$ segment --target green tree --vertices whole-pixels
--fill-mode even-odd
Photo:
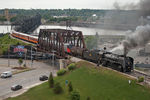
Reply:
[[[68,91],[71,92],[73,91],[72,83],[70,82],[69,81],[68,87]]]
[[[54,86],[54,82],[52,72],[51,72],[49,76],[48,83],[50,88],[53,88]]]
[[[57,83],[56,83],[53,89],[53,91],[55,94],[59,94],[62,93],[63,90],[62,87],[61,87],[59,82]]]
[[[6,16],[0,16],[0,21],[6,21],[8,20],[4,17]]]
[[[20,58],[19,57],[18,62],[19,66],[21,67],[21,66],[23,62],[24,61]]]
[[[98,45],[98,34],[97,32],[95,36],[88,36],[85,38],[85,42],[88,49],[94,49],[95,48],[96,49]]]

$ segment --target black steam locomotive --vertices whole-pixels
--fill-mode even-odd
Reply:
[[[105,50],[91,50],[83,49],[73,46],[72,46],[68,44],[69,45],[65,45],[65,48],[66,52],[74,56],[79,56],[86,60],[91,61],[97,63],[98,67],[100,64],[106,67],[111,67],[113,69],[123,72],[130,72],[134,69],[133,68],[134,59],[130,57],[122,55],[114,54],[110,52],[108,52]]]

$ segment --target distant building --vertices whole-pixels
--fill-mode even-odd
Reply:
[[[55,18],[65,18],[69,16],[65,15],[63,16],[52,16]]]
[[[95,14],[91,15],[94,17],[97,17],[97,15]]]
[[[5,18],[7,19],[8,23],[12,17],[16,16],[16,14],[11,14],[9,13],[9,9],[5,8],[7,9],[5,9],[3,14],[0,14],[0,16],[5,16]]]

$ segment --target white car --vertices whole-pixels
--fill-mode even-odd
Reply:
[[[1,75],[1,78],[5,78],[12,77],[12,72],[10,71],[5,72],[1,73],[0,77]]]

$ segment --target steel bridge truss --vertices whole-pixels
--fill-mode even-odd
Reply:
[[[56,55],[61,58],[65,58],[66,56],[64,48],[64,44],[72,44],[74,46],[82,48],[86,48],[82,33],[81,31],[68,30],[62,29],[41,29],[39,34],[38,41],[37,50],[40,51],[49,53],[53,53],[54,51],[55,55]]]

